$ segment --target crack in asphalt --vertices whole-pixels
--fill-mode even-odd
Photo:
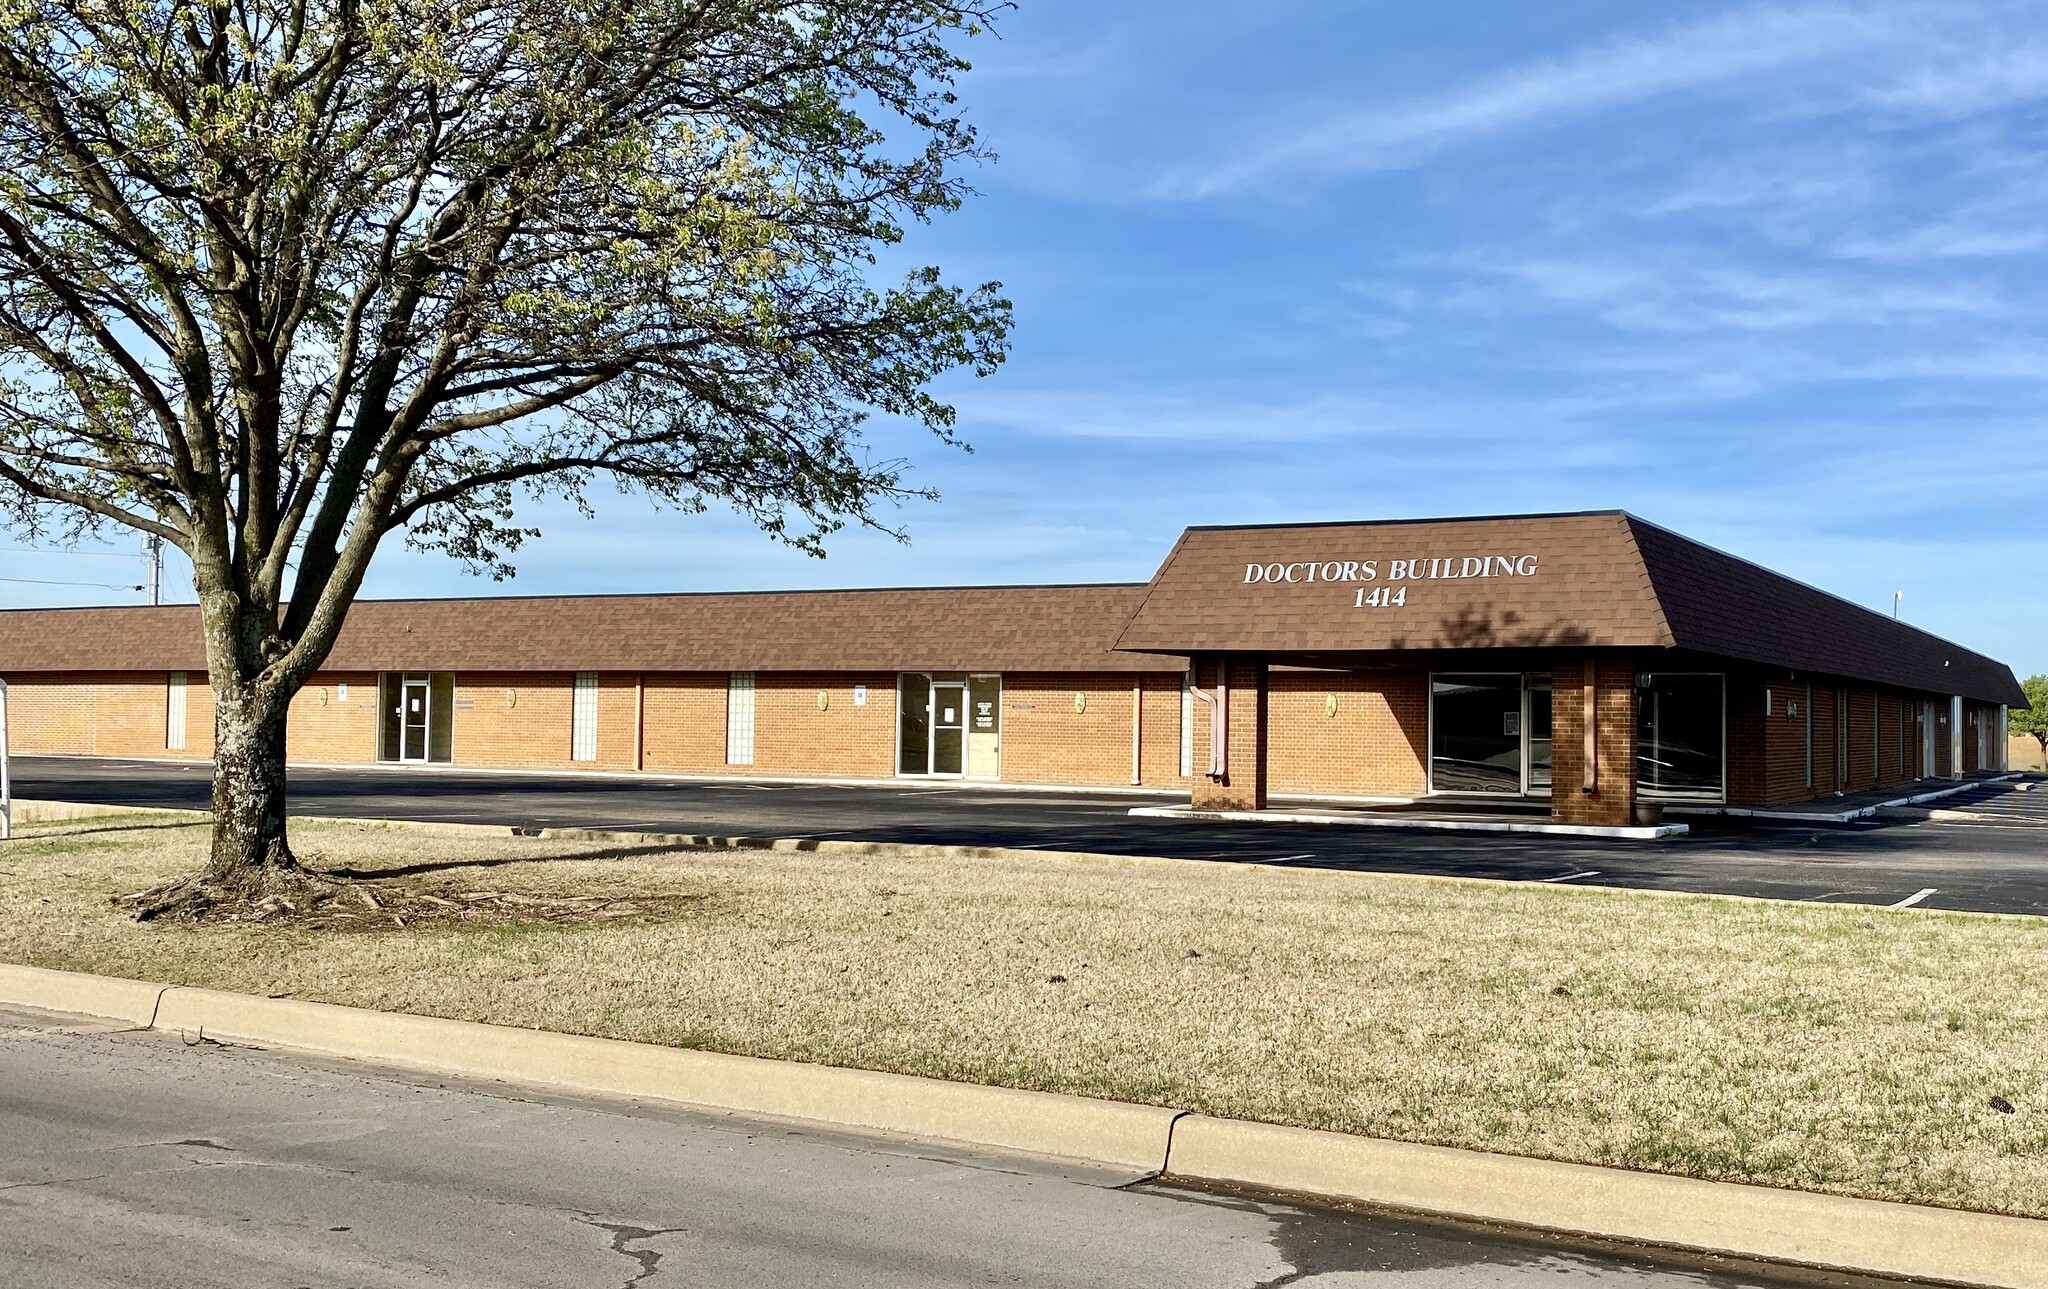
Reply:
[[[653,1229],[602,1221],[590,1213],[578,1212],[575,1216],[576,1220],[607,1233],[611,1240],[611,1250],[636,1262],[640,1268],[639,1272],[625,1281],[623,1289],[631,1289],[656,1273],[663,1254],[653,1249],[634,1250],[626,1246],[666,1235],[686,1233],[687,1228],[669,1228]]]
[[[27,1182],[22,1182],[5,1185],[0,1185],[0,1193],[17,1189],[53,1186],[104,1180],[112,1174],[100,1174],[90,1176],[71,1178],[58,1178]]]

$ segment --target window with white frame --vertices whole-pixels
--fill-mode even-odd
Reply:
[[[1180,708],[1180,775],[1189,776],[1193,773],[1194,717],[1193,671],[1183,672]]]
[[[587,762],[597,760],[598,726],[598,672],[580,672],[575,674],[572,709],[572,760]]]
[[[755,675],[750,672],[732,672],[729,678],[728,700],[727,765],[750,765],[754,763]]]
[[[166,723],[166,750],[185,750],[187,745],[188,706],[187,701],[188,673],[181,671],[169,672],[167,696]]]

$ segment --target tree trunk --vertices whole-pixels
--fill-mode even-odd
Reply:
[[[216,744],[212,793],[213,825],[206,881],[229,887],[262,888],[275,884],[276,879],[298,871],[287,841],[285,752],[289,698],[242,685],[216,688]]]

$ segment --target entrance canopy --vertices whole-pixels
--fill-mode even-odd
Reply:
[[[1606,512],[1371,523],[1189,528],[1158,570],[1116,644],[1119,650],[1152,653],[1259,653],[1278,661],[1340,667],[1364,654],[1427,650],[1646,648],[1674,649],[2020,707],[2026,702],[2009,667],[1938,637],[1620,512]]]

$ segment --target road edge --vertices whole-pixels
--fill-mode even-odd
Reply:
[[[122,1021],[131,1027],[302,1052],[436,1074],[631,1098],[1108,1165],[1145,1173],[1809,1267],[2005,1289],[2048,1289],[2048,1221],[1729,1183],[1216,1118],[1151,1106],[638,1043],[171,985],[0,963],[0,1003]]]

